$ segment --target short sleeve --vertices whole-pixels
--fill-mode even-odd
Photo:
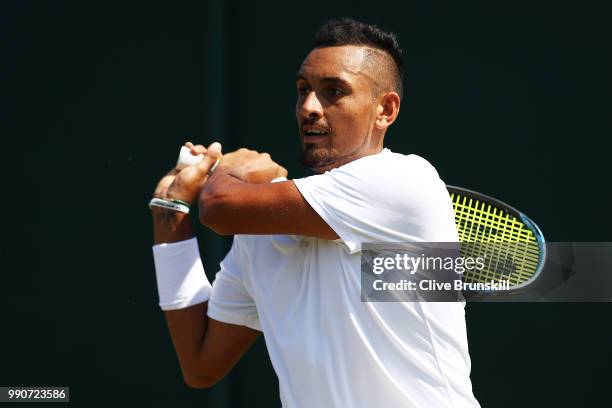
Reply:
[[[248,257],[244,253],[238,236],[235,236],[233,244],[230,250],[220,265],[220,269],[217,273],[214,281],[211,296],[209,301],[207,315],[211,318],[221,322],[249,327],[255,330],[262,331],[255,302],[245,287],[244,282],[243,275],[248,265]]]
[[[377,155],[368,156],[322,174],[293,180],[296,186],[304,198],[311,206],[336,233],[351,254],[361,251],[361,242],[398,242],[445,241],[454,236],[454,218],[449,196],[444,184],[439,178],[434,168],[425,160],[417,156],[404,156],[386,151]]]

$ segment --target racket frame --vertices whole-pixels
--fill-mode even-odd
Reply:
[[[479,291],[478,293],[488,294],[487,295],[508,293],[523,290],[537,280],[543,270],[547,254],[544,235],[538,225],[526,215],[508,204],[500,200],[484,194],[466,188],[450,185],[446,185],[449,194],[457,194],[471,198],[505,211],[521,221],[533,232],[539,250],[538,259],[538,264],[536,270],[530,279],[518,285],[514,286],[508,290],[494,291]]]

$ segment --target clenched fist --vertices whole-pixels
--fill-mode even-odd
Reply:
[[[160,180],[154,192],[154,197],[168,199],[179,199],[190,203],[194,203],[202,186],[208,178],[210,169],[221,156],[221,145],[216,142],[210,145],[208,149],[201,145],[193,145],[190,141],[184,145],[189,148],[192,154],[196,155],[203,154],[204,158],[196,165],[186,167],[181,170],[173,169]]]
[[[267,153],[262,153],[244,148],[238,150],[224,155],[220,163],[220,169],[248,183],[268,183],[272,180],[281,177],[286,177],[288,173],[286,169],[272,160],[271,156]]]

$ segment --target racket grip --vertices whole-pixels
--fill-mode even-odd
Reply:
[[[205,156],[202,154],[196,156],[192,154],[190,149],[184,146],[182,146],[180,150],[178,160],[176,166],[175,166],[177,170],[181,170],[186,167],[198,164]]]

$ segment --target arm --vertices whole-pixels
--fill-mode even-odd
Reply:
[[[268,155],[240,149],[240,151],[224,156],[219,168],[200,191],[199,200],[200,222],[220,234],[290,234],[310,236],[331,240],[339,238],[333,229],[319,216],[302,196],[292,181],[269,183],[271,179],[286,175],[286,170],[274,163]]]
[[[168,327],[186,384],[192,387],[210,387],[222,378],[230,370],[253,343],[259,334],[258,331],[242,326],[223,323],[207,317],[207,301],[184,309],[164,311]],[[154,240],[156,244],[184,241],[194,236],[191,221],[188,214],[153,207]],[[182,174],[175,171],[170,172],[158,185],[154,196],[164,198],[168,197],[185,199],[190,202],[195,201],[195,195],[189,200],[191,192],[198,190],[183,188],[192,185],[192,181],[196,183],[203,183],[206,179],[203,175],[193,180],[189,178],[195,174],[193,168]],[[202,164],[202,171],[206,174],[214,161],[207,158],[207,162]]]
[[[223,323],[206,317],[207,302],[184,309],[165,312],[166,320],[179,361],[185,383],[194,388],[207,388],[212,386],[224,377],[252,345],[260,333],[247,327]]]

